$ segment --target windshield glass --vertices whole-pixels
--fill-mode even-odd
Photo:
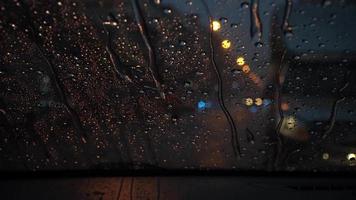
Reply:
[[[0,5],[0,170],[32,170],[129,169],[211,169],[277,171],[336,171],[353,170],[356,163],[356,100],[356,70],[351,68],[356,64],[356,2],[351,0],[186,0],[182,1],[166,0],[62,0],[56,1],[36,0],[1,0]]]

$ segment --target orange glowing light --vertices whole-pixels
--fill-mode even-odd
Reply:
[[[245,73],[249,73],[250,72],[250,68],[249,65],[246,64],[242,66],[242,71]]]
[[[282,104],[281,102],[281,108],[283,111],[287,111],[289,108],[289,107],[288,103],[283,102]]]

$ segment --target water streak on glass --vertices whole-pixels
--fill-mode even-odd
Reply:
[[[202,0],[205,9],[208,14],[209,20],[209,27],[210,25],[209,32],[210,51],[211,57],[211,62],[214,69],[216,73],[218,80],[218,94],[219,104],[225,115],[228,121],[230,126],[232,147],[234,151],[234,155],[237,156],[235,157],[240,156],[240,148],[238,135],[235,123],[230,113],[227,109],[225,105],[223,96],[222,92],[223,88],[223,83],[220,72],[215,60],[214,48],[213,41],[212,22],[213,22],[211,13],[208,6],[205,2],[206,1]]]
[[[250,30],[251,38],[253,38],[256,36],[258,37],[258,41],[261,41],[262,33],[262,24],[260,18],[259,9],[259,0],[252,0],[251,4],[251,26]]]

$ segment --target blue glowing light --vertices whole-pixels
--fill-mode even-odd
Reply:
[[[251,111],[249,112],[256,113],[257,111],[257,107],[253,106],[249,109]]]
[[[202,101],[199,101],[198,104],[198,109],[205,109],[207,105],[206,102]]]
[[[264,99],[263,104],[265,106],[267,106],[271,104],[271,100],[267,99]]]

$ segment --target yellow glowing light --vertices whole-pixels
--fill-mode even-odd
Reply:
[[[245,105],[249,106],[253,105],[253,99],[251,98],[246,98],[245,101]]]
[[[288,117],[286,121],[288,123],[286,125],[288,129],[294,129],[296,126],[296,119],[294,117],[290,116],[291,117]]]
[[[260,98],[256,98],[255,100],[255,104],[258,106],[261,106],[263,102],[264,101]]]
[[[212,30],[214,31],[218,31],[221,27],[221,25],[219,21],[212,21]]]
[[[221,46],[225,49],[226,49],[230,48],[231,44],[232,43],[228,40],[224,40],[221,42]]]
[[[250,72],[250,68],[249,65],[246,64],[242,66],[242,71],[245,73],[249,73]]]
[[[324,153],[323,152],[322,157],[324,160],[328,160],[330,156],[329,155],[328,153]]]
[[[239,57],[236,59],[236,63],[240,66],[243,66],[245,63],[245,61],[243,57]]]
[[[102,23],[105,25],[117,26],[117,23],[116,22],[112,22],[106,21]]]
[[[350,154],[347,154],[347,159],[350,161],[355,161],[356,159],[356,154],[352,153],[348,153]]]

